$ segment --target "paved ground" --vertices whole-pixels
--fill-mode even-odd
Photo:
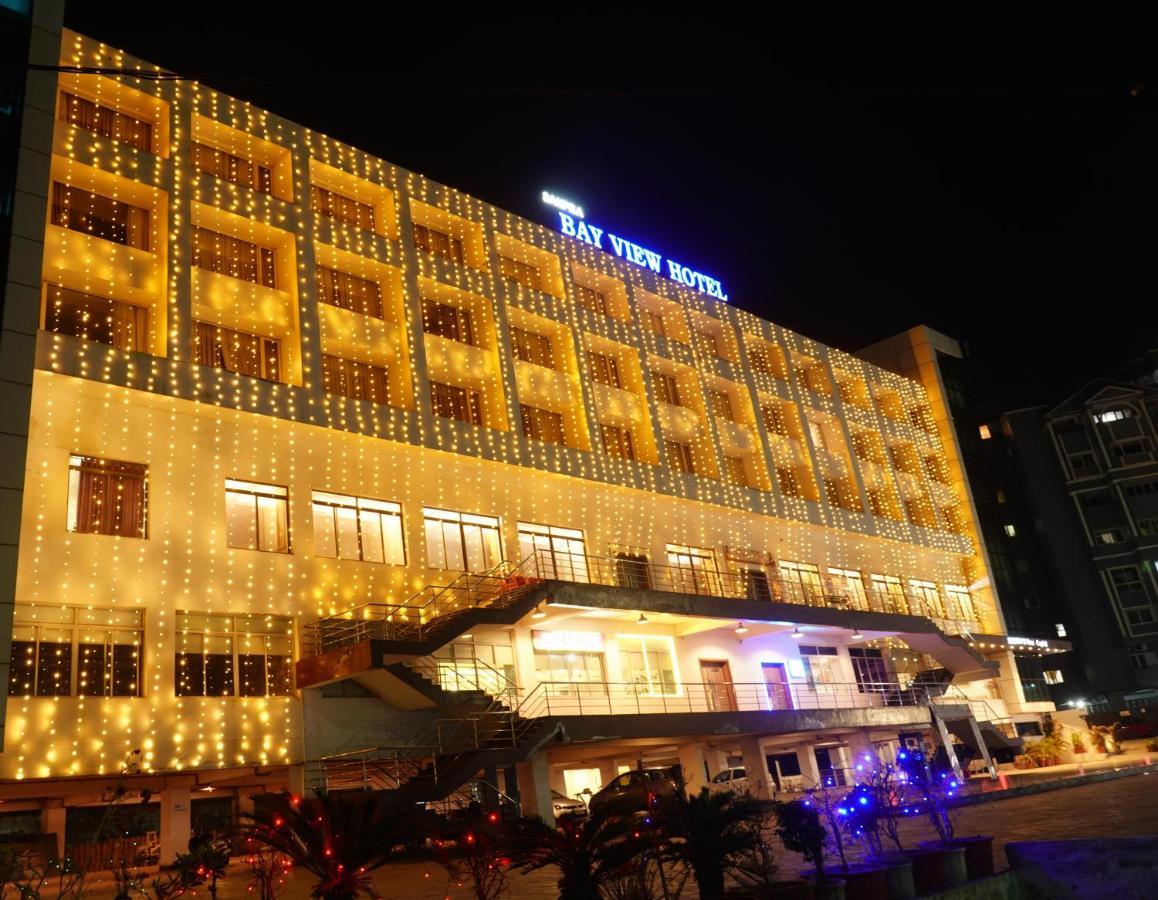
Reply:
[[[1004,843],[1013,841],[1106,837],[1158,834],[1158,775],[1139,775],[1112,781],[979,804],[961,809],[957,815],[957,834],[965,836],[981,833],[994,834],[998,868],[1005,868]],[[392,900],[465,900],[472,896],[468,889],[450,884],[443,869],[436,865],[409,862],[390,865],[377,873],[374,881],[382,897]],[[551,900],[557,896],[553,871],[542,871],[528,875],[512,874],[510,895],[518,900]],[[219,900],[248,900],[244,875],[235,865],[219,887]],[[304,900],[309,897],[310,879],[305,873],[295,873],[282,900]],[[908,844],[931,836],[922,821],[906,822],[905,837]],[[776,856],[786,876],[802,866],[794,855],[782,850]],[[112,895],[107,889],[91,884],[85,896],[93,899]],[[687,890],[683,898],[692,899],[696,894]]]

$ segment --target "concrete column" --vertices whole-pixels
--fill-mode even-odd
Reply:
[[[806,786],[818,785],[821,779],[820,770],[816,758],[814,746],[810,744],[796,746],[796,752],[801,772],[801,776]]]
[[[985,762],[987,770],[991,779],[996,779],[997,775],[996,768],[992,759],[982,732],[975,717],[970,716],[969,721],[977,748]]]
[[[177,855],[187,851],[191,832],[191,789],[187,787],[166,789],[162,792],[161,801],[160,845],[160,865],[168,865],[173,863]]]
[[[294,795],[300,797],[304,796],[306,792],[305,777],[305,771],[304,766],[299,765],[297,766],[291,766],[288,770],[286,787],[289,792]]]
[[[62,800],[50,800],[46,803],[51,804],[42,809],[42,832],[46,835],[55,835],[56,853],[62,856],[65,850],[66,818],[67,813]]]
[[[554,825],[555,821],[550,788],[549,767],[546,754],[539,752],[531,755],[526,762],[516,763],[516,769],[520,792],[520,804],[524,816],[539,816],[549,825]]]
[[[964,776],[949,733],[945,721],[934,714],[934,723],[937,735],[946,752],[949,763],[954,774],[958,781],[964,783]]]
[[[701,743],[693,743],[680,746],[678,750],[678,757],[686,787],[687,795],[693,796],[699,793],[701,789],[706,786],[711,776],[707,771],[705,754],[707,747]]]
[[[865,767],[860,771],[867,771],[877,766],[880,760],[867,730],[860,730],[847,735],[847,740],[852,766],[855,773],[858,765]]]
[[[614,758],[608,758],[597,761],[602,781],[601,787],[606,785],[614,778],[618,775],[618,768]]]
[[[760,799],[772,799],[774,783],[768,771],[766,759],[758,738],[742,738],[739,744],[746,773],[749,793]]]

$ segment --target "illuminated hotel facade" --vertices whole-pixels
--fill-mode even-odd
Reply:
[[[960,457],[942,438],[945,403],[936,386],[907,379],[271,114],[64,30],[58,52],[63,71],[30,77],[26,147],[44,146],[22,166],[6,315],[27,323],[31,389],[0,783],[4,814],[36,815],[63,842],[70,809],[99,802],[120,779],[157,800],[162,858],[181,849],[208,789],[243,804],[254,791],[319,787],[392,789],[417,802],[452,800],[478,778],[550,816],[552,788],[572,795],[637,765],[679,762],[694,785],[730,764],[746,765],[755,791],[790,790],[845,768],[859,749],[891,754],[902,740],[946,740],[950,729],[992,742],[1052,707],[1025,701],[995,593],[980,555]]]

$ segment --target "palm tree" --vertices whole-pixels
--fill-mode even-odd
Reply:
[[[657,820],[667,836],[665,851],[667,857],[688,867],[697,883],[701,900],[720,900],[724,895],[725,877],[729,874],[747,868],[752,859],[760,855],[763,848],[762,824],[769,812],[767,804],[747,795],[724,792],[713,793],[703,787],[698,794],[690,796],[682,789],[662,799]]]
[[[601,900],[600,888],[608,879],[627,868],[648,846],[640,842],[635,824],[630,818],[615,816],[604,808],[595,810],[583,821],[565,820],[555,829],[539,818],[528,818],[517,821],[511,861],[524,873],[553,865],[559,870],[558,888],[560,900]]]
[[[389,860],[395,846],[403,841],[413,829],[410,815],[405,810],[385,804],[370,794],[326,794],[307,800],[285,792],[262,799],[244,830],[244,834],[282,854],[317,878],[310,895],[317,900],[352,900],[362,894],[375,897],[370,874]]]

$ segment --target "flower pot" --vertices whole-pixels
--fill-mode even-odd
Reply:
[[[889,900],[889,893],[887,869],[882,865],[871,863],[867,864],[851,864],[845,868],[834,869],[834,873],[845,882],[845,897],[849,900]]]
[[[845,900],[845,882],[837,878],[830,878],[823,882],[814,882],[814,895],[817,900]]]
[[[942,855],[944,876],[944,881],[939,889],[947,889],[964,884],[968,879],[965,856],[965,846],[947,845],[937,841],[918,842],[918,848]],[[918,894],[927,892],[921,890],[921,885],[917,883]],[[915,882],[917,878],[915,870]]]
[[[956,838],[952,841],[953,846],[960,846],[964,848],[967,876],[970,881],[991,876],[994,872],[993,836],[979,836]]]
[[[933,893],[943,890],[946,884],[946,871],[945,854],[939,850],[929,849],[922,847],[917,849],[903,851],[912,863],[912,873],[916,895],[921,895]]]
[[[885,867],[888,886],[888,895],[891,900],[911,900],[917,896],[914,881],[912,860],[901,852],[884,854],[872,858],[872,862]]]

